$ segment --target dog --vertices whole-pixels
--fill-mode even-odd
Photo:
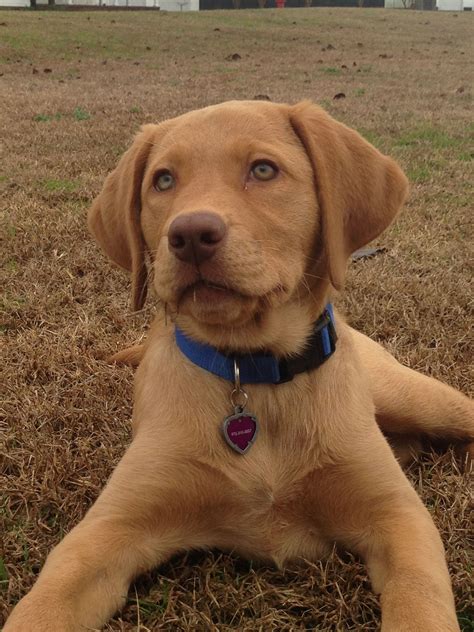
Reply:
[[[143,307],[151,267],[155,292],[166,308],[170,318],[156,317],[145,346],[125,353],[136,365],[132,442],[97,501],[82,520],[51,553],[33,589],[15,606],[4,632],[77,632],[101,626],[123,605],[131,579],[181,550],[214,547],[283,564],[295,558],[319,559],[337,542],[365,559],[375,593],[380,594],[383,632],[453,632],[459,629],[442,543],[430,516],[404,474],[382,432],[471,440],[474,434],[474,406],[468,398],[448,386],[401,366],[380,346],[348,326],[330,302],[342,287],[349,255],[378,235],[390,224],[407,198],[408,182],[398,164],[309,101],[293,105],[243,101],[223,103],[142,128],[105,183],[89,212],[89,228],[111,261],[131,272],[133,309]]]

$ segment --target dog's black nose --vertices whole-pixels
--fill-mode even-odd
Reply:
[[[179,259],[183,261],[198,264],[212,257],[222,244],[226,235],[227,229],[226,224],[216,213],[205,211],[200,211],[180,215],[173,220],[168,230],[168,242],[170,251]]]

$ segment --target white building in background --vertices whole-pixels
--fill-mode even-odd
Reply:
[[[142,7],[151,8],[158,8],[169,11],[195,11],[199,10],[199,0],[55,0],[55,5],[86,6],[96,6],[140,8]],[[30,7],[30,0],[0,0],[0,7]],[[37,0],[37,5],[48,5],[47,0]]]
[[[473,10],[473,0],[436,0],[436,5],[439,10],[454,11]]]
[[[116,7],[157,8],[168,11],[199,11],[199,0],[56,0],[56,5],[99,6]],[[420,9],[434,8],[434,6],[428,6],[432,2],[436,2],[436,6],[437,10],[453,11],[474,10],[474,0],[385,0],[384,8],[391,9],[409,9],[413,8]],[[0,7],[30,7],[30,0],[0,0]],[[47,0],[37,0],[37,5],[48,5]]]
[[[404,0],[385,0],[384,5],[385,8],[392,9],[398,9],[411,8],[411,2],[415,0],[405,0],[405,5],[403,1]]]
[[[0,0],[0,7],[28,7],[31,5],[30,4],[29,0]]]
[[[473,10],[474,0],[385,0],[384,7],[390,9],[416,9],[421,10],[432,9],[436,6],[438,10],[454,11]]]

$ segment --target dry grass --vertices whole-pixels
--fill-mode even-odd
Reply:
[[[197,14],[1,12],[0,129],[3,146],[0,164],[0,199],[5,215],[3,331],[6,431],[2,448],[2,520],[5,569],[0,565],[1,604],[4,614],[31,585],[49,549],[76,523],[95,499],[129,440],[132,371],[107,366],[100,358],[144,335],[153,307],[138,316],[129,314],[127,280],[104,260],[86,234],[84,210],[140,123],[154,121],[221,100],[267,95],[274,100],[315,99],[337,117],[363,132],[375,145],[398,158],[412,179],[413,191],[407,210],[395,227],[379,241],[389,249],[385,255],[352,266],[343,303],[351,323],[386,344],[399,359],[469,392],[471,378],[469,345],[471,296],[469,260],[470,220],[468,179],[472,151],[468,132],[471,97],[468,73],[469,38],[473,15],[466,14],[315,9]],[[283,573],[270,568],[256,567],[233,556],[209,553],[182,557],[137,582],[124,611],[110,625],[109,630],[376,630],[379,610],[363,567],[351,557],[334,554],[327,560]],[[470,527],[468,481],[452,451],[442,455],[427,454],[410,471],[411,480],[430,509],[445,541],[463,631],[474,630],[468,537]],[[225,59],[235,52],[242,57],[234,62]],[[341,91],[347,98],[332,100]]]

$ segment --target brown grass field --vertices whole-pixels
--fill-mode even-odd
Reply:
[[[99,493],[129,441],[133,371],[106,365],[103,357],[143,337],[155,309],[152,300],[141,314],[130,314],[126,275],[112,268],[86,233],[85,210],[141,123],[158,121],[215,102],[266,95],[274,101],[314,100],[401,162],[413,185],[410,201],[396,225],[377,242],[388,250],[382,256],[351,264],[346,290],[338,302],[353,325],[383,343],[401,361],[472,394],[471,338],[472,218],[470,203],[474,129],[471,122],[473,14],[432,12],[317,8],[180,14],[152,12],[0,12],[0,202],[4,216],[2,360],[5,424],[2,430],[2,558],[0,566],[0,612],[4,615],[32,584],[49,550],[83,515]],[[334,551],[329,559],[281,571],[218,552],[188,554],[139,579],[130,590],[128,604],[106,630],[291,631],[377,630],[380,612],[362,563],[347,554]],[[469,532],[472,528],[467,468],[455,451],[435,452],[430,449],[410,467],[409,477],[431,512],[445,542],[463,632],[474,631]]]

